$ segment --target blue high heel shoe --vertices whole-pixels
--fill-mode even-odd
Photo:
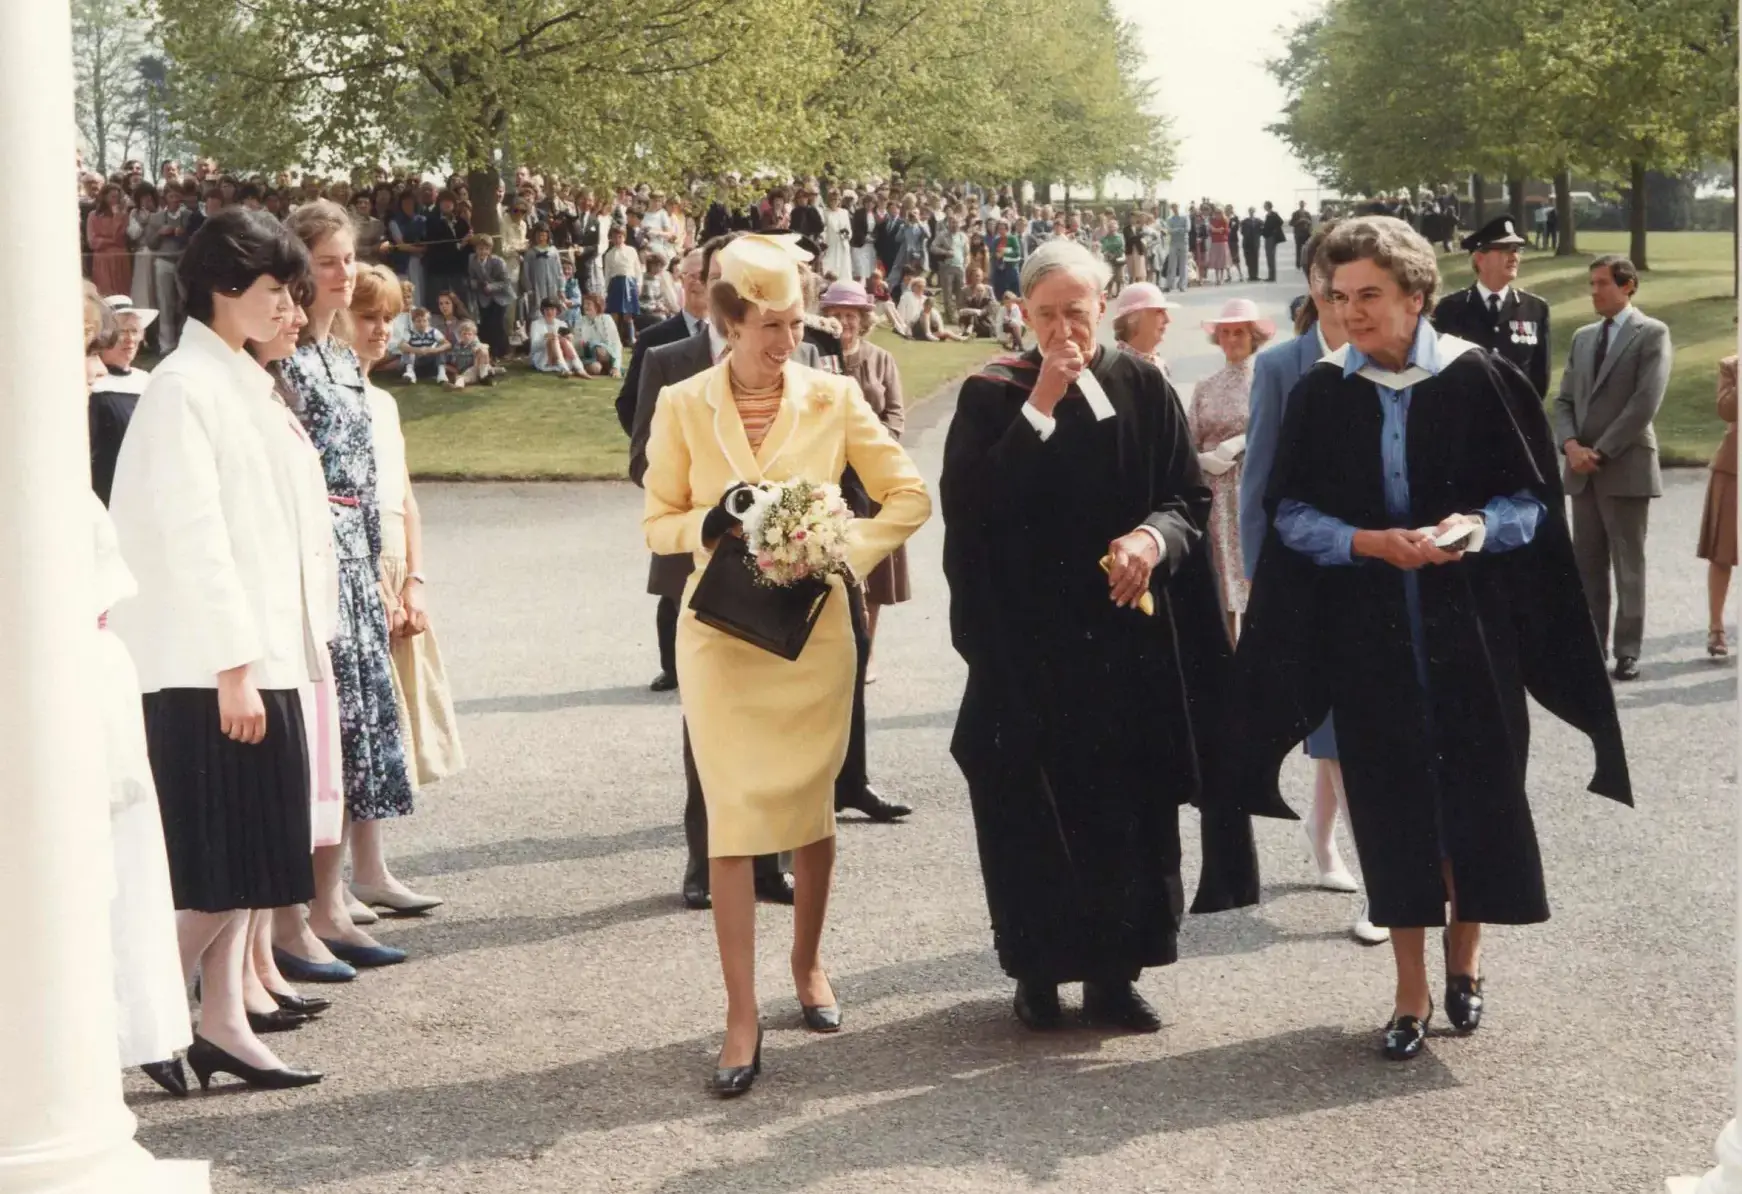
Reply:
[[[353,966],[342,960],[324,963],[319,963],[293,955],[276,946],[272,949],[274,961],[281,974],[292,982],[315,983],[338,983],[354,981],[358,973]]]
[[[321,939],[330,951],[343,962],[360,969],[384,967],[398,964],[407,960],[408,955],[406,951],[391,947],[378,945],[370,946],[359,946],[336,940]]]

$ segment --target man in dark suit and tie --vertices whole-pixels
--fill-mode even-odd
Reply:
[[[1240,246],[1243,251],[1246,269],[1246,277],[1249,282],[1258,280],[1260,245],[1264,232],[1263,222],[1257,215],[1256,208],[1249,207],[1247,217],[1239,222]]]
[[[1553,412],[1553,428],[1565,454],[1564,487],[1571,500],[1574,553],[1605,654],[1610,646],[1611,570],[1616,594],[1613,628],[1614,678],[1624,681],[1637,678],[1645,615],[1645,544],[1649,500],[1662,495],[1661,476],[1653,419],[1664,399],[1674,352],[1667,326],[1631,306],[1638,282],[1638,271],[1628,258],[1613,255],[1596,258],[1589,269],[1593,307],[1602,319],[1575,332]]]
[[[1270,201],[1265,201],[1262,233],[1266,262],[1267,282],[1276,282],[1276,257],[1278,245],[1284,241],[1287,236],[1282,218]]]
[[[1547,398],[1550,368],[1549,306],[1543,299],[1514,285],[1525,240],[1518,232],[1510,215],[1502,215],[1462,241],[1463,248],[1470,253],[1477,278],[1470,288],[1445,295],[1433,310],[1432,323],[1439,333],[1454,335],[1499,353],[1526,374],[1540,396]]]
[[[737,233],[708,242],[684,260],[685,309],[673,319],[692,321],[693,331],[637,356],[637,397],[631,429],[629,473],[639,486],[647,469],[646,451],[660,391],[717,364],[728,349],[725,340],[707,319],[707,288],[720,277],[717,254]],[[861,610],[854,620],[858,662],[848,754],[836,783],[836,810],[855,809],[874,821],[891,821],[911,814],[911,807],[882,798],[868,783],[864,691],[869,646]],[[706,808],[686,729],[684,747],[687,794],[684,818],[688,856],[681,892],[687,905],[696,911],[710,907]],[[674,644],[679,607],[693,564],[691,556],[654,556],[648,589],[661,597],[660,623],[662,660],[667,649],[666,627],[669,619],[669,641]],[[755,860],[756,891],[763,898],[791,904],[793,880],[783,860],[771,855]],[[816,345],[808,340],[800,344],[791,359],[812,368],[823,367]],[[700,316],[696,315],[691,293],[699,293]],[[681,682],[672,664],[672,689]],[[671,320],[649,331],[649,336]]]

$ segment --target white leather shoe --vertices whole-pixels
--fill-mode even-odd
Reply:
[[[384,907],[403,913],[424,913],[441,906],[445,902],[442,898],[427,896],[411,892],[396,892],[388,889],[353,883],[350,888],[352,895],[363,904]]]
[[[366,905],[358,901],[356,897],[347,890],[345,904],[347,913],[354,925],[363,926],[375,924],[380,920],[379,916]]]
[[[1389,928],[1374,925],[1369,918],[1370,909],[1368,901],[1364,900],[1351,931],[1355,941],[1365,945],[1376,945],[1388,942],[1391,936]]]
[[[1303,818],[1302,827],[1308,861],[1317,873],[1317,885],[1320,889],[1345,893],[1359,892],[1359,887],[1341,859],[1339,850],[1333,838],[1327,857],[1322,859],[1318,855],[1310,822]]]

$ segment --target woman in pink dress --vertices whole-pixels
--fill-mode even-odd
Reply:
[[[1225,367],[1196,386],[1188,415],[1188,423],[1204,474],[1212,490],[1213,500],[1209,528],[1213,556],[1232,638],[1236,633],[1238,620],[1247,606],[1248,583],[1244,575],[1239,530],[1239,491],[1248,417],[1253,358],[1260,347],[1276,334],[1274,322],[1262,318],[1255,303],[1247,298],[1228,301],[1219,317],[1202,325],[1225,355]]]
[[[1228,219],[1220,212],[1212,210],[1209,220],[1209,247],[1206,263],[1207,274],[1215,275],[1215,280],[1218,284],[1228,282],[1231,262],[1229,243],[1230,227]]]
[[[87,218],[87,237],[92,254],[92,280],[104,297],[130,294],[133,274],[132,255],[128,248],[127,236],[129,217],[129,207],[123,187],[112,183],[103,188],[97,207]]]

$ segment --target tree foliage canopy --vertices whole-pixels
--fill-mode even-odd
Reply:
[[[1102,0],[853,0],[155,0],[152,7],[173,74],[173,114],[200,148],[237,167],[271,169],[297,164],[339,169],[379,160],[477,169],[500,153],[601,179],[682,177],[769,167],[796,170],[921,168],[952,175],[1087,182],[1113,172],[1150,179],[1167,176],[1175,147],[1141,72],[1142,58],[1131,28]]]

